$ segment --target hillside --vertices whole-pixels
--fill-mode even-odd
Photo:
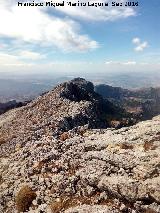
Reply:
[[[4,103],[0,103],[0,115],[6,112],[7,111],[8,111],[15,108],[21,107],[27,104],[27,102],[18,102],[15,100],[11,100],[13,101],[9,101]]]
[[[120,116],[122,112],[111,103],[105,100],[94,91],[93,83],[78,78],[68,82],[61,84],[49,92],[39,97],[25,106],[10,111],[0,116],[0,138],[1,142],[0,147],[1,153],[0,161],[1,165],[0,170],[0,191],[1,195],[0,202],[0,212],[5,213],[27,212],[34,213],[58,213],[62,212],[69,213],[108,213],[129,212],[134,213],[145,212],[160,213],[160,175],[159,177],[160,161],[159,154],[160,148],[159,144],[160,140],[160,115],[150,120],[139,123],[133,126],[119,129],[109,128],[107,116]]]
[[[155,88],[148,88],[133,90],[124,89],[120,87],[113,87],[108,85],[102,84],[95,86],[95,91],[99,94],[103,96],[103,98],[109,100],[114,104],[125,109],[128,113],[132,113],[133,117],[137,119],[143,120],[150,119],[154,116],[160,114],[160,89],[159,87]]]
[[[59,137],[62,133],[80,125],[88,125],[89,128],[105,128],[110,126],[110,120],[113,118],[122,119],[125,114],[119,107],[114,106],[110,101],[104,100],[101,96],[94,92],[94,87],[92,83],[84,80],[84,79],[79,78],[68,82],[60,84],[51,91],[39,97],[31,102],[27,105],[19,109],[17,109],[15,114],[11,112],[11,120],[5,123],[1,126],[0,137],[1,149],[6,150],[7,145],[7,152],[14,149],[17,143],[24,143],[30,140],[35,140],[40,139],[43,135]]]

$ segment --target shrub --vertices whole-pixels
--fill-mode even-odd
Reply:
[[[133,149],[134,148],[132,144],[126,143],[122,143],[120,146],[121,149]]]
[[[36,197],[36,193],[28,186],[23,186],[18,193],[16,197],[16,205],[18,212],[23,212],[27,210],[28,210],[32,203],[32,202]]]
[[[145,141],[144,145],[144,149],[145,151],[154,150],[157,148],[154,144],[154,141]]]
[[[53,201],[50,206],[52,213],[58,213],[69,208],[74,207],[77,205],[78,205],[78,202],[79,198],[78,200],[74,198],[68,197],[62,197],[64,198],[59,198],[59,200],[57,201]]]
[[[3,137],[0,137],[0,145],[4,144],[7,140]]]
[[[63,132],[65,133],[61,134],[60,139],[62,141],[64,141],[69,138],[69,136],[67,132]]]
[[[68,203],[67,200],[63,200],[61,199],[58,201],[52,202],[51,207],[51,211],[54,213],[59,213],[62,209],[66,209],[65,208]]]

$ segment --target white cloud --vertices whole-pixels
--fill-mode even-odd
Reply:
[[[123,62],[124,65],[136,65],[138,63],[135,61],[126,61],[128,62]]]
[[[82,61],[76,61],[72,62],[66,61],[56,61],[52,63],[41,63],[43,64],[37,63],[24,63],[20,62],[16,63],[13,61],[9,64],[7,60],[5,65],[0,63],[0,69],[4,72],[8,72],[6,71],[18,73],[17,72],[23,73],[46,74],[62,73],[65,75],[73,75],[77,76],[77,74],[86,76],[86,72],[91,74],[92,77],[94,72],[96,74],[98,69],[99,71],[99,67],[101,68],[99,72],[102,73],[121,73],[127,72],[125,73],[136,72],[149,72],[158,71],[159,73],[160,67],[160,63],[155,63],[147,62],[149,63],[138,62],[134,65],[125,65],[123,64],[128,62],[127,61],[120,63],[122,64],[117,63],[113,64],[107,64],[99,62],[98,63],[94,61],[91,63],[86,63]]]
[[[20,61],[17,56],[9,54],[4,53],[0,53],[0,65],[6,66],[10,66],[14,65],[19,66],[23,64],[24,63]]]
[[[133,38],[132,42],[135,44],[140,44],[140,38],[136,37],[137,38]]]
[[[148,47],[148,42],[146,41],[142,42],[140,38],[137,37],[132,39],[132,43],[136,45],[137,46],[133,49],[137,52],[141,52],[145,50],[144,49]]]
[[[106,61],[105,64],[108,65],[135,65],[138,63],[135,61]]]
[[[79,7],[73,7],[61,8],[64,15],[70,16],[70,18],[66,18],[58,17],[55,13],[55,8],[50,8],[50,16],[46,8],[39,9],[38,7],[17,7],[16,2],[18,0],[0,0],[0,38],[3,38],[3,44],[0,44],[0,66],[13,66],[17,67],[26,66],[34,66],[33,61],[44,59],[46,58],[46,56],[37,52],[33,51],[34,47],[46,47],[53,50],[59,49],[63,51],[70,52],[83,52],[95,49],[99,47],[98,42],[88,36],[88,35],[81,33],[81,28],[77,21],[72,20],[77,18],[81,19],[99,21],[113,21],[118,19],[125,18],[137,14],[133,8],[121,7],[110,8],[108,7],[99,8]],[[25,60],[30,60],[32,63],[26,63]],[[110,0],[107,1],[111,2]]]
[[[110,7],[112,6],[94,7],[71,7],[66,5],[63,7],[56,7],[55,9],[59,10],[64,13],[73,17],[88,20],[101,21],[112,21],[123,18],[127,18],[127,17],[136,15],[136,11],[132,8],[129,8],[124,6],[120,7]],[[97,2],[102,3],[106,3],[108,2],[110,6],[112,2],[111,0],[100,0],[102,1],[96,1]],[[88,2],[88,0],[79,0],[79,3],[83,3]],[[117,2],[125,2],[125,0],[117,0]],[[95,0],[91,0],[90,3],[94,3],[95,1]],[[70,2],[75,2],[74,0],[70,0]]]
[[[29,51],[25,50],[23,51],[22,51],[18,54],[21,59],[36,60],[44,59],[47,57],[45,55],[41,55],[40,53]]]
[[[137,47],[136,46],[134,50],[137,52],[141,52],[145,50],[144,49],[148,47],[148,42],[144,41],[146,42],[140,43]]]
[[[6,6],[3,0],[0,6],[0,36],[2,36],[27,42],[35,44],[39,44],[43,46],[52,46],[60,49],[64,51],[86,51],[92,49],[98,48],[98,43],[95,41],[89,38],[89,36],[81,34],[79,25],[74,21],[67,19],[58,18],[53,16],[50,16],[44,11],[37,8],[27,7],[18,7],[15,5]]]
[[[106,21],[110,20],[111,21],[132,16],[136,14],[135,10],[133,8],[123,7],[71,7],[67,6],[63,7],[55,7],[57,8],[50,7],[50,13],[54,13],[52,15],[48,15],[47,7],[40,8],[36,7],[17,7],[17,0],[0,0],[0,36],[6,37],[20,41],[28,42],[34,44],[56,48],[60,49],[64,51],[78,51],[82,52],[98,48],[99,46],[98,42],[92,39],[87,35],[81,34],[80,30],[80,26],[76,22],[71,19],[62,18],[55,16],[55,9],[60,10],[66,15],[66,14],[74,18],[83,18],[89,20],[102,21],[100,20]],[[111,2],[111,0],[102,0],[101,2]],[[119,0],[119,2],[124,2],[124,0]],[[70,1],[74,3],[74,0]],[[95,2],[93,0],[89,2]],[[61,0],[57,0],[57,2]],[[78,2],[82,2],[81,0]],[[84,0],[84,2],[88,0]]]
[[[115,62],[111,61],[106,61],[105,64],[110,65],[108,64],[113,64]]]
[[[32,61],[43,59],[47,56],[43,55],[42,55],[36,52],[28,51],[21,51],[19,52],[15,52],[15,54],[4,53],[0,52],[0,65],[7,66],[23,66],[30,65],[30,63],[27,63],[23,60],[27,60],[25,59]]]
[[[47,56],[44,55],[41,55],[40,53],[29,51],[21,51],[17,52],[13,53],[15,54],[7,53],[0,52],[0,66],[18,66],[16,67],[23,66],[30,66],[31,64],[32,63],[28,63],[24,61],[27,60],[33,61],[43,59]]]

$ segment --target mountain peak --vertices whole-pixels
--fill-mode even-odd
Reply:
[[[82,78],[76,78],[72,80],[71,81],[60,84],[58,87],[61,87],[60,97],[66,98],[72,101],[77,101],[77,102],[85,100],[88,101],[92,101],[94,97],[98,96],[99,95],[94,92],[94,87],[93,83],[89,82]]]

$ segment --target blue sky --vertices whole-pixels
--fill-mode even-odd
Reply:
[[[119,71],[123,70],[130,71],[151,71],[160,70],[160,12],[160,4],[159,0],[139,0],[139,7],[103,7],[99,8],[77,7],[70,7],[66,6],[61,8],[47,7],[40,8],[36,7],[17,7],[17,0],[0,0],[0,71],[39,71],[43,72],[47,71],[77,71],[96,72],[98,69],[104,72],[111,71]],[[107,2],[111,3],[113,1],[107,0],[100,1],[101,2]],[[115,1],[125,3],[125,0],[119,0]],[[86,0],[80,0],[80,2],[86,2]],[[40,0],[45,3],[46,0]],[[92,2],[98,2],[95,0]],[[60,0],[55,1],[60,2]]]

